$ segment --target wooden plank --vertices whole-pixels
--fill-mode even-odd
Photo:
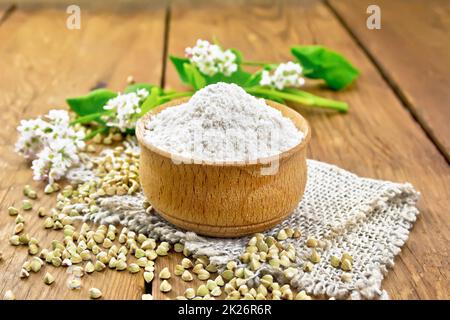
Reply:
[[[289,53],[289,46],[293,44],[322,44],[343,53],[361,70],[362,74],[355,85],[342,92],[336,93],[311,85],[311,90],[322,95],[347,101],[350,105],[350,112],[345,115],[302,108],[298,108],[311,124],[313,132],[309,154],[310,158],[333,163],[363,176],[398,181],[410,181],[422,194],[420,205],[421,214],[404,249],[396,261],[396,265],[383,283],[393,299],[413,299],[450,298],[449,285],[449,206],[450,192],[447,186],[450,181],[450,172],[445,160],[405,109],[374,66],[335,17],[328,7],[317,1],[286,2],[270,5],[260,2],[256,4],[209,2],[190,2],[176,1],[172,7],[168,52],[172,54],[183,55],[184,47],[193,45],[197,38],[217,38],[223,46],[239,48],[248,60],[281,61],[292,59]],[[183,89],[173,67],[169,65],[167,69],[166,82],[168,87]],[[156,297],[164,297],[156,293]]]
[[[450,116],[450,96],[447,91],[450,86],[450,79],[447,75],[450,71],[450,42],[447,37],[450,30],[450,2],[445,0],[432,0],[427,2],[402,0],[390,1],[384,0],[375,2],[381,8],[381,30],[369,30],[366,26],[366,20],[368,16],[366,9],[373,1],[348,0],[340,1],[332,0],[328,2],[370,54],[391,84],[402,98],[405,103],[445,156],[450,162],[450,127],[448,123]]]
[[[78,291],[68,290],[66,281],[69,276],[63,268],[57,269],[46,267],[56,278],[56,282],[49,288],[42,283],[43,272],[31,275],[29,279],[22,280],[18,277],[21,265],[27,258],[26,248],[9,246],[8,241],[13,229],[14,221],[6,212],[9,205],[19,205],[22,198],[22,187],[32,181],[30,169],[23,159],[12,151],[17,136],[15,130],[20,119],[45,114],[49,109],[63,105],[66,97],[84,94],[97,85],[102,84],[117,90],[123,90],[128,75],[133,75],[137,81],[145,81],[159,84],[161,76],[165,9],[163,2],[158,5],[148,5],[139,10],[128,11],[122,6],[110,4],[106,10],[92,10],[87,4],[82,6],[82,22],[80,30],[68,30],[65,26],[67,16],[65,9],[48,7],[37,10],[19,8],[0,26],[0,61],[2,93],[0,97],[0,118],[3,128],[0,134],[0,234],[0,247],[5,259],[0,265],[0,298],[8,290],[12,289],[18,299],[87,299],[89,287],[96,286],[103,291],[105,299],[139,299],[144,291],[144,283],[142,276],[110,271],[84,276],[82,289]],[[47,247],[52,239],[62,236],[60,232],[47,232],[42,227],[42,222],[34,212],[23,214],[26,220],[26,232],[41,240],[41,244]],[[36,201],[35,207],[42,206],[48,210],[55,200],[41,194],[40,200]],[[31,183],[37,189],[42,190],[43,184]]]

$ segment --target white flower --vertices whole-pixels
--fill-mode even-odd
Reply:
[[[72,163],[69,157],[65,157],[66,153],[63,148],[59,147],[59,143],[54,143],[51,147],[47,146],[39,153],[37,159],[33,160],[32,164],[33,176],[34,180],[44,180],[48,179],[50,183],[63,177],[67,170],[67,169],[71,167]]]
[[[200,71],[202,73],[208,76],[213,76],[218,73],[222,73],[226,76],[229,76],[239,69],[235,61],[236,61],[236,55],[230,50],[223,51],[221,47],[217,45],[208,43],[208,41],[199,39],[194,47],[187,47],[185,50],[186,57],[188,57],[191,63],[197,67]]]
[[[301,77],[303,69],[300,64],[289,61],[289,62],[278,65],[274,72],[271,73],[265,69],[262,73],[262,77],[260,81],[260,86],[271,86],[281,90],[288,87],[299,87],[305,84],[305,80]]]
[[[268,86],[272,85],[272,78],[269,72],[270,71],[264,70],[262,72],[262,77],[260,81],[260,85],[263,86]]]
[[[69,113],[64,110],[50,110],[46,117],[52,125],[52,132],[48,134],[46,138],[55,140],[68,139],[72,140],[70,143],[75,145],[76,148],[82,150],[85,146],[84,138],[85,136],[84,131],[79,130],[75,130],[74,127],[70,126],[70,120]]]
[[[113,113],[104,117],[107,122],[107,126],[116,127],[124,133],[127,129],[134,129],[138,116],[142,110],[141,111],[140,105],[150,93],[145,89],[140,89],[136,92],[133,92],[125,94],[119,94],[117,97],[110,99],[104,107],[105,110],[112,110]]]
[[[33,159],[32,164],[34,179],[39,180],[48,179],[50,183],[63,177],[69,168],[79,163],[79,159],[78,152],[84,148],[85,144],[83,140],[85,135],[83,131],[77,130],[70,126],[70,120],[69,113],[64,110],[51,110],[45,117],[46,121],[39,118],[31,120],[22,120],[18,128],[20,135],[16,145],[16,151],[28,159]]]

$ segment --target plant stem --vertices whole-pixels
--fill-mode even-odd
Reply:
[[[111,113],[113,111],[104,111],[102,112],[94,113],[79,117],[70,123],[70,125],[73,125],[79,123],[83,124],[86,123],[96,120],[98,118],[103,115],[107,115]]]
[[[252,66],[256,66],[273,65],[277,65],[274,63],[270,62],[254,61],[243,61],[242,60],[241,65]]]
[[[285,91],[289,94],[299,95],[300,96],[314,100],[314,104],[317,106],[322,107],[332,107],[340,112],[344,112],[344,113],[348,112],[348,105],[346,102],[338,101],[321,97],[312,94],[302,90],[291,88],[289,88],[284,90]]]
[[[348,112],[348,107],[347,103],[319,97],[301,90],[297,90],[289,92],[280,91],[272,89],[268,89],[260,87],[252,87],[250,88],[245,88],[246,91],[251,94],[259,94],[268,96],[272,96],[286,100],[296,102],[305,105],[331,109],[336,110],[340,112]]]

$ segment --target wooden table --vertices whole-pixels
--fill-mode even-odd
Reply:
[[[168,53],[182,55],[185,47],[193,44],[196,39],[217,37],[223,46],[240,48],[248,59],[282,61],[290,60],[289,47],[293,44],[321,44],[341,52],[361,70],[362,74],[356,83],[344,91],[337,93],[316,86],[309,89],[322,95],[347,101],[352,109],[346,115],[299,108],[314,130],[308,157],[338,165],[359,175],[402,182],[409,181],[422,193],[420,208],[421,214],[407,242],[382,285],[393,299],[450,299],[449,267],[450,229],[450,106],[450,43],[447,36],[450,31],[450,3],[445,0],[420,1],[354,0],[259,2],[189,1],[157,2],[135,1],[125,6],[111,1],[108,7],[81,0],[81,30],[66,29],[66,5],[47,0],[38,5],[24,1],[17,3],[0,2],[0,117],[3,128],[0,132],[0,248],[5,258],[0,264],[0,297],[11,288],[19,299],[85,299],[90,286],[102,288],[105,299],[140,299],[143,292],[152,292],[156,298],[174,297],[183,291],[185,283],[175,282],[173,291],[167,295],[160,294],[158,280],[146,288],[141,276],[107,270],[83,278],[83,289],[74,292],[67,288],[65,269],[47,267],[57,278],[51,287],[42,284],[43,273],[33,274],[26,281],[18,278],[20,267],[27,258],[26,250],[7,244],[15,223],[6,213],[7,207],[22,200],[22,186],[29,183],[38,189],[43,186],[32,181],[30,167],[12,150],[17,135],[15,129],[20,119],[38,116],[55,107],[63,106],[65,97],[83,94],[95,87],[104,86],[121,91],[129,74],[138,81],[160,84],[168,88],[183,89],[172,66],[166,62]],[[36,214],[26,213],[27,230],[47,244],[54,238],[61,238],[61,233],[44,231]],[[366,24],[368,4],[378,4],[382,13],[381,30],[367,30]],[[167,266],[172,268],[181,257],[174,254],[158,260],[157,269]],[[40,205],[49,209],[54,199],[43,196]]]

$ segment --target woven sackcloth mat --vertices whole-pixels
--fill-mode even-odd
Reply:
[[[410,184],[402,184],[386,181],[363,178],[332,165],[308,159],[308,180],[304,196],[301,202],[291,215],[280,224],[264,234],[273,235],[281,228],[299,228],[303,234],[300,238],[285,240],[295,246],[298,256],[295,267],[299,272],[291,279],[280,279],[281,275],[267,265],[263,266],[257,276],[269,272],[273,273],[279,281],[289,282],[295,288],[302,289],[310,294],[339,299],[379,299],[388,298],[386,292],[381,289],[381,282],[388,269],[394,265],[394,258],[400,251],[418,214],[416,206],[419,194]],[[207,255],[213,263],[222,266],[230,260],[237,260],[242,253],[249,239],[248,237],[229,239],[212,238],[204,237],[178,229],[154,213],[146,213],[143,207],[144,197],[141,193],[134,196],[116,196],[100,198],[99,202],[100,212],[84,217],[99,223],[108,223],[121,224],[134,231],[143,233],[155,238],[173,243],[180,241],[196,256]],[[344,252],[350,252],[354,259],[351,282],[342,282],[341,277],[343,271],[330,265],[330,255],[340,256]],[[312,250],[306,247],[305,241],[310,238],[320,239],[325,246],[321,254],[321,261],[313,267],[312,272],[304,272],[302,266]]]

